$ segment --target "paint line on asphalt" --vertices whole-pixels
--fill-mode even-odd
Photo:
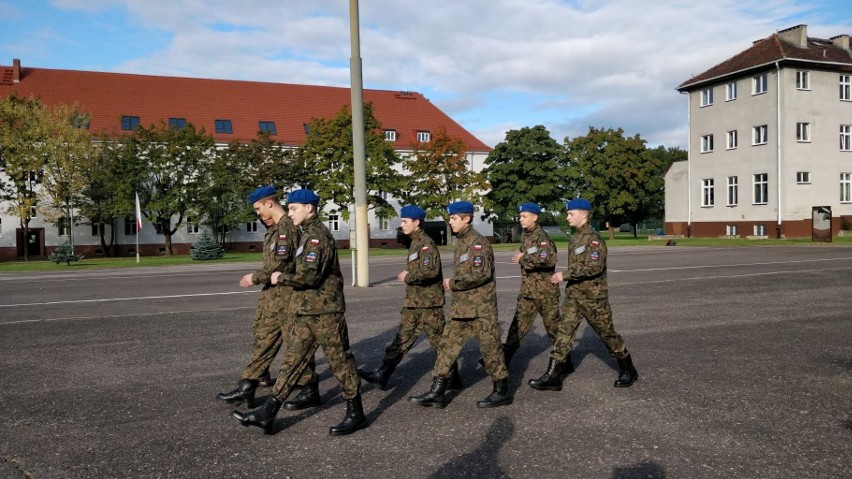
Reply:
[[[235,308],[217,308],[214,310],[195,310],[141,313],[120,314],[89,316],[78,316],[21,320],[0,323],[0,327],[11,325],[46,322],[50,322],[72,320],[103,319],[118,319],[128,317],[139,317],[160,316],[189,313],[196,313],[229,311],[250,310],[254,310],[256,307],[239,307]]]
[[[108,298],[58,301],[29,303],[7,304],[0,304],[0,308],[35,306],[55,305],[62,304],[97,303],[112,302],[167,299],[185,298],[211,296],[233,295],[236,294],[257,293],[256,289],[255,290],[243,291],[216,293],[204,293],[176,295],[149,296],[141,297],[117,298]]]

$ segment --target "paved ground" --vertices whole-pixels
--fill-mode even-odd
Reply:
[[[613,389],[616,365],[589,327],[582,326],[574,356],[577,369],[559,393],[529,389],[525,381],[544,372],[549,344],[539,321],[509,369],[516,402],[507,407],[479,411],[474,402],[490,392],[490,381],[476,362],[478,354],[474,341],[462,353],[462,374],[467,386],[444,411],[409,404],[406,397],[428,390],[433,353],[422,338],[402,364],[385,393],[364,383],[364,405],[372,426],[349,437],[329,438],[326,428],[342,419],[345,404],[322,356],[318,355],[324,406],[312,411],[279,414],[274,436],[240,426],[227,416],[232,408],[213,399],[217,391],[231,389],[249,355],[249,326],[258,292],[239,289],[238,278],[254,264],[88,271],[72,266],[68,273],[0,274],[0,478],[61,478],[84,477],[476,478],[747,478],[852,477],[852,247],[701,248],[676,246],[611,249],[609,274],[616,327],[626,339],[640,373],[640,381],[630,389]],[[376,366],[395,331],[403,288],[394,281],[402,257],[380,257],[371,262],[372,289],[346,288],[350,334],[358,363]],[[498,254],[500,321],[505,334],[514,309],[519,274],[506,252]]]

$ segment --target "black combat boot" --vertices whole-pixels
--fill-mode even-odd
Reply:
[[[444,397],[448,380],[446,377],[436,376],[433,380],[432,386],[430,390],[422,395],[409,397],[409,401],[425,407],[429,407],[444,408],[447,404]]]
[[[322,404],[317,381],[315,381],[305,386],[301,387],[299,392],[295,398],[284,401],[284,408],[291,411],[300,410],[318,406]]]
[[[363,369],[358,369],[358,374],[365,380],[371,383],[377,384],[381,390],[385,390],[390,377],[396,369],[396,366],[383,361],[383,364],[377,369],[373,371],[367,371]]]
[[[460,375],[459,370],[458,363],[454,362],[451,368],[450,374],[450,378],[448,379],[446,389],[449,390],[460,390],[464,388],[464,385]]]
[[[634,366],[633,366],[631,357],[629,354],[624,358],[617,358],[618,364],[620,369],[618,379],[614,382],[614,387],[630,387],[638,378],[638,373]]]
[[[503,380],[494,381],[492,393],[484,399],[477,402],[477,407],[482,408],[489,408],[512,404],[513,398],[508,391],[508,379],[501,379]]]
[[[367,420],[364,413],[360,394],[352,398],[347,400],[346,413],[342,421],[338,424],[329,428],[329,433],[334,436],[345,435],[353,433],[368,426]]]
[[[258,386],[258,381],[251,379],[241,379],[234,390],[227,392],[221,392],[216,395],[217,399],[225,401],[229,403],[240,403],[245,402],[247,407],[252,407],[255,395],[255,392]]]
[[[282,402],[273,396],[269,396],[261,406],[245,413],[235,410],[229,415],[244,426],[254,426],[262,428],[266,434],[271,434],[275,417],[281,406]]]
[[[272,378],[268,370],[265,370],[261,375],[258,381],[258,387],[269,387],[274,386],[275,382],[275,378]]]
[[[527,382],[533,388],[540,390],[561,391],[562,387],[562,377],[565,370],[565,363],[557,361],[551,358],[549,361],[547,370],[542,376],[537,379],[532,379]]]

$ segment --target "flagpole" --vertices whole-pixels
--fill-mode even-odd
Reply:
[[[136,208],[136,224],[137,228],[136,235],[136,263],[139,264],[140,262],[139,238],[141,231],[142,222],[141,215],[141,209],[138,194],[138,192],[135,192]]]

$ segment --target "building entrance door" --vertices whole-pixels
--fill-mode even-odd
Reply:
[[[26,240],[24,237],[24,229],[17,229],[16,240],[19,257],[23,257],[25,252],[24,248],[26,248],[26,256],[31,257],[42,256],[42,248],[43,228],[28,229]]]

